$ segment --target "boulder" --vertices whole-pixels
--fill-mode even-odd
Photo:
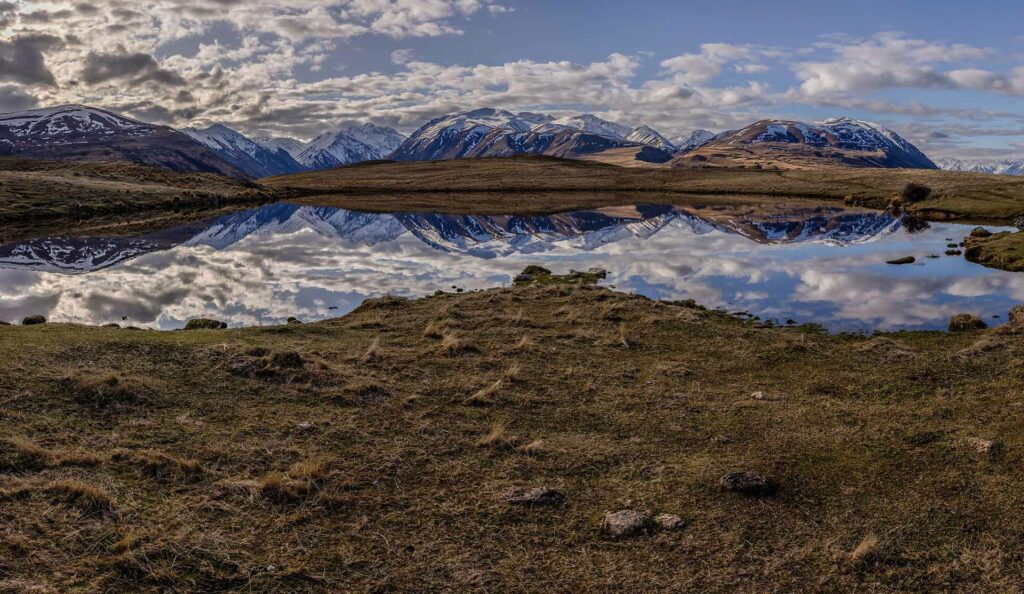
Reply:
[[[976,452],[986,458],[993,460],[1001,458],[1005,450],[1005,446],[1001,442],[972,437],[967,440],[969,446]]]
[[[298,325],[303,323],[302,321],[295,317],[289,317],[285,322],[289,325]]]
[[[887,261],[886,263],[892,265],[903,265],[912,264],[916,262],[916,258],[912,256],[908,256],[899,258]]]
[[[521,274],[535,276],[550,275],[552,274],[551,270],[545,268],[540,266],[535,265],[532,265],[525,267]]]
[[[514,505],[531,506],[556,506],[562,504],[565,499],[564,495],[555,489],[547,487],[536,487],[534,488],[513,488],[505,492],[502,497],[507,502]]]
[[[26,326],[31,325],[36,325],[45,324],[47,321],[45,317],[41,315],[32,315],[34,316],[29,316],[23,319],[22,324]]]
[[[983,227],[977,226],[970,232],[969,236],[973,238],[985,238],[990,237],[994,234]]]
[[[187,320],[184,330],[213,330],[226,329],[228,324],[217,320],[201,318]]]
[[[960,332],[987,329],[988,325],[978,317],[972,314],[968,314],[964,313],[955,315],[950,318],[948,328],[949,332]]]
[[[774,495],[778,490],[777,484],[772,480],[756,472],[747,470],[749,471],[737,471],[726,475],[720,479],[720,485],[724,490],[744,495],[757,497]]]
[[[0,321],[0,326],[9,326],[12,325],[8,322],[1,320]]]
[[[622,510],[615,512],[609,512],[605,514],[601,527],[602,533],[613,538],[623,538],[637,535],[648,531],[651,526],[651,522],[649,518],[642,513],[632,510]]]

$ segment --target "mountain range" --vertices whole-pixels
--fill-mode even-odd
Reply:
[[[368,123],[347,125],[323,133],[308,142],[286,137],[249,137],[220,123],[204,129],[186,128],[180,131],[131,119],[103,109],[72,105],[0,115],[0,154],[43,159],[125,160],[181,171],[204,172],[253,179],[333,167],[372,160],[418,161],[531,154],[599,160],[611,163],[684,167],[814,168],[823,166],[923,168],[1024,175],[1024,161],[984,164],[945,160],[937,164],[897,133],[873,123],[838,117],[818,123],[765,119],[740,129],[717,134],[702,129],[671,138],[646,125],[631,127],[589,114],[555,117],[551,115],[483,108],[435,117],[407,137],[393,129]]]
[[[1019,176],[1024,175],[1024,159],[1012,160],[1006,160],[994,162],[986,162],[968,161],[948,158],[946,159],[941,159],[936,162],[939,167],[944,170]]]
[[[367,213],[334,208],[277,203],[136,237],[38,238],[0,246],[0,267],[77,274],[110,267],[148,253],[180,246],[208,246],[222,251],[250,236],[264,237],[310,230],[324,237],[371,247],[410,234],[435,250],[489,259],[514,253],[541,253],[567,243],[575,249],[587,251],[631,237],[647,238],[671,226],[699,235],[718,232],[740,235],[759,243],[790,243],[813,242],[841,245],[867,242],[901,229],[904,220],[885,212],[856,212],[839,209],[758,216],[747,213],[716,212],[699,214],[665,205],[641,205],[607,210],[579,211],[547,215],[461,215],[429,213]]]

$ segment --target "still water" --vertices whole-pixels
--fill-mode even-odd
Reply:
[[[506,285],[528,264],[539,264],[561,273],[601,266],[610,272],[605,284],[656,299],[693,299],[706,306],[750,312],[766,319],[821,323],[834,331],[858,331],[943,328],[951,314],[969,311],[989,320],[1024,300],[1024,274],[994,271],[945,254],[947,243],[961,241],[971,227],[938,223],[912,233],[906,221],[886,213],[830,207],[791,207],[771,209],[735,207],[691,208],[645,205],[537,216],[453,215],[413,213],[377,214],[279,203],[133,238],[39,238],[0,246],[0,320],[14,321],[39,313],[54,321],[100,324],[114,322],[161,329],[181,328],[192,317],[214,317],[234,326],[283,323],[290,315],[308,321],[343,315],[366,299],[387,294],[414,297],[456,287],[466,290]],[[915,255],[916,264],[895,267],[885,261]]]

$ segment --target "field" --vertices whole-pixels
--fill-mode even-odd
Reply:
[[[59,325],[0,327],[0,417],[0,592],[197,591],[549,592],[554,591],[847,592],[1003,592],[1024,590],[1023,479],[1024,318],[998,330],[877,336],[828,335],[810,327],[769,327],[686,303],[660,302],[552,279],[537,285],[407,300],[372,300],[342,319],[278,327],[166,332]],[[721,478],[735,471],[755,471],[775,483],[777,493],[746,494],[724,490]],[[614,536],[601,527],[606,514],[623,510],[642,514],[632,534]],[[558,490],[532,505],[508,498],[507,491],[539,487]]]
[[[1024,215],[1024,178],[927,170],[847,168],[827,168],[775,171],[747,169],[630,168],[589,161],[575,161],[545,157],[506,158],[402,163],[367,163],[328,170],[262,179],[261,183],[278,191],[281,198],[304,203],[382,211],[424,209],[461,212],[510,213],[538,212],[634,203],[641,197],[647,202],[680,202],[688,196],[763,196],[848,201],[883,209],[912,181],[932,188],[931,198],[908,206],[911,210],[928,218],[1009,221]]]

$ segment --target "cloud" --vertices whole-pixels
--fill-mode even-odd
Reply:
[[[846,45],[833,43],[821,44],[820,48],[834,53],[836,58],[826,61],[809,61],[798,63],[794,69],[796,77],[801,81],[799,89],[806,95],[811,97],[836,93],[879,90],[889,88],[933,88],[956,87],[958,83],[951,74],[939,67],[944,64],[976,61],[990,56],[993,52],[989,49],[960,44],[950,45],[906,38],[897,33],[882,33],[870,39]]]
[[[22,85],[0,85],[0,112],[18,111],[35,107],[39,104],[35,96],[26,92]]]
[[[86,84],[94,85],[116,80],[127,80],[134,84],[146,82],[152,82],[170,86],[181,86],[187,84],[186,80],[175,72],[161,67],[152,55],[144,53],[98,53],[90,52],[85,58],[83,68],[81,72],[81,78]]]
[[[60,42],[59,38],[49,35],[26,35],[15,37],[9,41],[0,40],[0,80],[25,84],[39,84],[52,86],[56,84],[56,79],[46,64],[44,51],[50,50],[58,46]]]

